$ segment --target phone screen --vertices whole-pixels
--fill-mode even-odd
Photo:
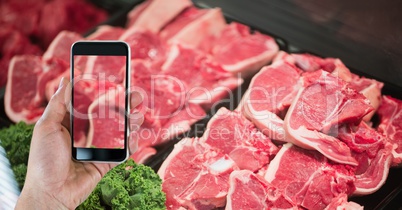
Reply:
[[[103,43],[98,43],[99,47],[98,51],[94,51],[93,46],[88,46],[80,48],[82,51],[72,49],[73,53],[73,67],[71,72],[72,82],[71,121],[71,132],[73,148],[73,154],[77,160],[100,161],[119,161],[126,156],[128,131],[127,121],[128,105],[128,100],[127,87],[129,87],[129,67],[129,57],[128,53],[110,50],[106,50],[114,44],[102,46]]]

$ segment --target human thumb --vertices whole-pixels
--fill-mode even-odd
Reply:
[[[60,82],[59,87],[55,94],[53,95],[48,104],[40,120],[41,121],[48,123],[52,123],[61,124],[66,114],[69,98],[71,94],[71,88],[68,81],[63,77]]]

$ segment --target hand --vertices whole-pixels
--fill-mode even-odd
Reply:
[[[64,126],[65,119],[68,119],[67,108],[71,87],[68,81],[63,78],[60,83],[59,88],[49,102],[42,116],[36,124],[34,129],[29,156],[26,181],[17,204],[16,209],[74,209],[87,198],[101,179],[115,164],[80,162],[73,161],[71,151],[71,140],[69,132],[67,129],[68,125]],[[138,118],[138,113],[136,120],[130,119],[130,124],[138,126],[142,124],[143,118]]]

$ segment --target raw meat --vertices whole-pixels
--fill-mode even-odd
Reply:
[[[71,0],[67,1],[59,0],[55,0],[49,2],[44,5],[39,14],[40,18],[38,24],[38,30],[37,37],[40,37],[41,42],[42,46],[46,48],[49,44],[56,36],[59,32],[63,30],[67,30],[74,31],[78,33],[83,33],[91,27],[97,24],[106,19],[106,12],[101,10],[96,9],[94,6],[87,2],[79,0]]]
[[[212,209],[225,206],[227,193],[229,188],[229,177],[231,172],[238,169],[235,163],[228,156],[213,150],[206,148],[199,143],[198,139],[191,139],[187,138],[176,144],[174,149],[163,163],[158,172],[159,175],[163,181],[162,188],[166,195],[166,205],[167,209],[178,209],[181,207],[192,209]]]
[[[269,63],[280,49],[272,37],[255,32],[251,35],[248,27],[237,23],[232,23],[227,26],[219,37],[215,42],[211,52],[217,62],[227,71],[235,74],[237,73],[241,73],[245,76],[249,75],[260,69],[263,66]]]
[[[223,70],[221,66],[213,63],[203,52],[180,45],[174,45],[169,48],[168,57],[161,67],[161,72],[178,79],[183,86],[187,94],[186,99],[193,103],[199,104],[207,109],[223,98],[228,94],[232,94],[232,90],[239,86],[244,81],[240,78],[236,78]]]
[[[66,63],[70,63],[70,53],[71,45],[75,42],[83,39],[83,37],[77,33],[68,31],[61,31],[51,43],[48,48],[46,52],[43,55],[43,59],[46,60],[54,58],[58,58],[66,62]]]
[[[366,98],[352,89],[348,88],[346,83],[324,71],[320,70],[308,74],[304,74],[304,87],[300,88],[298,93],[287,113],[284,122],[284,126],[287,140],[301,147],[308,149],[315,149],[333,161],[346,164],[357,165],[356,161],[351,155],[350,149],[346,144],[335,138],[325,134],[343,124],[358,124],[365,115],[373,110]]]
[[[288,54],[282,51],[275,57],[275,61],[279,60],[283,60],[290,63],[294,64],[303,70],[308,72],[320,70],[321,69],[330,73],[335,76],[340,78],[347,82],[351,81],[353,76],[349,69],[344,65],[340,59],[332,58],[322,58],[309,54]]]
[[[86,140],[88,132],[89,126],[88,108],[95,100],[99,95],[103,94],[108,90],[117,86],[113,83],[104,82],[104,83],[97,82],[94,78],[87,75],[82,76],[78,74],[74,74],[75,80],[73,85],[74,91],[74,114],[75,116],[73,125],[74,129],[73,140],[74,138],[74,146],[78,147],[82,147],[86,145],[87,141]]]
[[[220,8],[200,10],[193,7],[186,10],[179,15],[169,24],[161,31],[160,36],[164,40],[169,44],[180,44],[191,47],[195,48],[199,48],[203,41],[207,38],[217,37],[222,31],[225,28],[226,24],[224,17]]]
[[[126,56],[88,56],[85,69],[85,74],[89,74],[95,76],[96,79],[115,83],[120,84],[124,81],[126,69]]]
[[[270,162],[270,158],[277,153],[278,149],[270,140],[270,139],[256,129],[254,125],[239,113],[230,111],[223,107],[222,106],[209,122],[203,136],[200,141],[212,147],[212,148],[220,150],[223,154],[227,154],[230,158],[234,160],[237,165],[240,169],[247,169],[252,171],[256,171]]]
[[[157,152],[154,148],[150,147],[140,147],[129,157],[132,159],[138,164],[143,164],[151,157],[157,153]],[[131,151],[133,151],[132,149]]]
[[[6,27],[2,26],[0,29],[0,87],[6,86],[9,63],[12,57],[16,55],[20,55],[24,54],[31,55],[42,55],[42,50],[38,46],[31,44],[29,39],[22,33],[14,28],[10,27]]]
[[[394,166],[398,166],[402,164],[402,101],[391,97],[392,96],[383,96],[382,103],[379,108],[377,112],[380,118],[380,125],[378,126],[378,130],[385,135],[394,146],[392,153],[393,157],[392,164]]]
[[[354,183],[355,179],[352,167],[342,164],[337,164],[333,163],[316,151],[312,151],[303,149],[288,143],[283,146],[268,167],[265,177],[265,179],[280,191],[278,192],[283,194],[286,199],[306,209],[324,209],[331,201],[335,197],[343,193],[349,195],[353,193],[355,189]]]
[[[358,204],[354,202],[348,202],[347,199],[347,194],[342,193],[335,197],[333,198],[331,202],[324,210],[363,210],[364,208]]]
[[[26,55],[24,56],[16,56],[11,60],[9,69],[8,80],[6,88],[4,103],[6,114],[13,122],[23,121],[31,124],[36,122],[42,114],[46,105],[45,90],[46,83],[59,75],[67,68],[67,64],[60,60],[54,59],[43,62],[39,56]]]
[[[108,90],[105,94],[99,96],[96,100],[92,102],[88,109],[89,126],[88,139],[86,147],[107,148],[111,149],[116,148],[124,148],[124,143],[125,119],[124,98],[125,100],[124,88],[121,86],[116,86],[116,88],[112,88]]]
[[[154,60],[159,59],[163,59],[165,52],[165,48],[158,36],[148,31],[127,31],[123,33],[119,39],[125,41],[130,47],[132,49],[131,54],[131,59],[149,59]]]
[[[389,169],[392,159],[391,150],[392,152],[392,146],[383,135],[366,125],[363,121],[358,127],[348,125],[341,127],[338,132],[337,137],[348,145],[348,146],[352,151],[352,155],[359,163],[355,171],[356,177],[355,185],[356,187],[354,194],[360,195],[364,195],[373,193],[379,189],[384,184],[389,171]]]
[[[352,79],[349,84],[350,87],[356,90],[364,95],[370,102],[371,106],[373,106],[374,110],[366,115],[363,119],[364,121],[369,122],[377,110],[381,103],[381,91],[384,84],[375,80],[357,76],[358,75],[353,75]]]
[[[88,40],[116,40],[124,33],[125,29],[119,27],[115,27],[107,25],[101,25],[103,26],[99,26],[96,31],[87,37],[85,38]]]
[[[192,125],[198,121],[199,120],[203,119],[206,115],[205,111],[198,105],[197,104],[187,103],[180,111],[173,116],[163,125],[162,130],[163,132],[160,140],[158,140],[158,144],[164,143],[165,142],[174,138],[178,138],[179,136],[180,135],[186,132],[190,131]]]
[[[172,0],[168,1],[162,0],[153,0],[148,3],[147,1],[142,7],[146,7],[138,9],[132,13],[131,18],[132,19],[128,21],[130,25],[128,30],[131,31],[138,30],[145,31],[149,31],[153,33],[157,33],[169,22],[184,9],[192,5],[191,1],[187,0]]]
[[[230,187],[228,193],[226,205],[226,210],[243,210],[256,209],[260,210],[279,209],[297,209],[297,206],[293,203],[285,198],[278,190],[269,183],[262,178],[252,172],[248,170],[238,170],[232,172],[230,176],[229,183]]]
[[[391,156],[392,149],[392,145],[387,143],[384,148],[379,150],[375,157],[368,159],[368,166],[364,172],[360,174],[356,174],[356,179],[355,183],[356,191],[352,194],[359,195],[364,195],[371,194],[377,191],[385,182],[387,178],[389,170],[392,160],[392,154]]]
[[[8,78],[4,102],[5,102],[5,110],[8,117],[14,122],[24,121],[27,123],[33,123],[37,121],[43,112],[44,110],[41,99],[36,97],[38,93],[36,89],[39,78],[43,71],[40,57],[34,56],[15,56],[10,63]],[[27,71],[31,71],[31,73],[27,75]]]
[[[299,73],[301,71],[294,66],[286,62],[278,61],[271,65],[264,67],[255,75],[251,81],[248,89],[244,95],[242,101],[241,110],[246,117],[255,123],[258,128],[266,135],[271,138],[277,140],[286,141],[283,126],[283,120],[276,115],[283,115],[284,111],[289,107],[297,92],[301,85],[299,79],[300,78]]]

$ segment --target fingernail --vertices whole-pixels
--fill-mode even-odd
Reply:
[[[63,77],[62,77],[59,84],[59,89],[63,86],[65,78]]]

